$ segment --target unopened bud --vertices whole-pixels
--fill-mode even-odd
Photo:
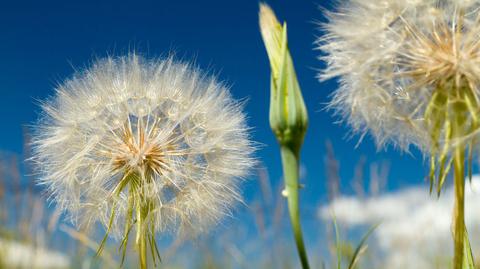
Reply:
[[[294,67],[292,58],[288,49],[287,36],[287,27],[285,22],[282,26],[278,21],[271,8],[265,4],[260,4],[260,26],[262,35],[270,62],[271,70],[271,88],[270,111],[269,119],[271,127],[281,145],[293,147],[298,151],[301,147],[308,124],[308,115]]]

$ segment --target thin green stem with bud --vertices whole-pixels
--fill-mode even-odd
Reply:
[[[281,152],[285,182],[285,195],[288,201],[288,206],[290,218],[295,240],[297,249],[303,269],[310,269],[307,254],[305,247],[300,220],[299,203],[299,189],[300,187],[298,182],[299,176],[299,150],[295,150],[287,146],[281,146]]]
[[[273,11],[267,4],[260,4],[259,21],[262,35],[270,62],[271,71],[270,100],[269,122],[272,130],[280,144],[285,182],[285,190],[283,194],[287,197],[291,223],[298,252],[303,269],[309,269],[309,265],[301,228],[299,208],[299,161],[300,151],[308,125],[308,115],[307,110],[296,74],[292,58],[288,49],[287,34],[287,27],[286,23],[280,24]]]

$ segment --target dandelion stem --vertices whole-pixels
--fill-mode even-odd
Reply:
[[[143,220],[138,222],[138,227],[140,236],[139,239],[138,243],[139,259],[140,268],[143,269],[147,269],[147,254],[146,235],[144,231],[143,223]]]
[[[464,194],[465,182],[464,178],[465,170],[464,164],[465,160],[465,148],[460,145],[455,148],[454,175],[454,182],[455,202],[453,216],[453,224],[454,254],[454,269],[462,269],[464,250],[465,229],[464,216]]]
[[[281,152],[283,167],[286,189],[285,187],[288,203],[289,213],[292,227],[298,252],[303,269],[309,269],[307,253],[305,248],[300,220],[299,207],[299,185],[298,181],[299,177],[299,150],[291,149],[293,148],[283,145],[281,147]]]
[[[146,217],[147,212],[148,214],[148,210],[145,210],[144,206],[142,206],[142,199],[139,197],[137,197],[137,207],[136,211],[137,215],[137,236],[136,241],[138,249],[139,255],[139,260],[140,268],[143,269],[147,269],[147,232],[145,223]]]

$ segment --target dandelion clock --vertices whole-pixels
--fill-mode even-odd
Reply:
[[[147,248],[158,255],[155,239],[156,233],[171,232],[179,234],[196,235],[204,232],[230,211],[234,202],[241,199],[238,189],[239,180],[247,175],[254,162],[251,156],[253,151],[241,104],[233,100],[226,87],[215,79],[185,63],[179,63],[170,58],[163,60],[148,60],[133,54],[123,57],[110,57],[96,62],[88,69],[78,72],[57,87],[55,95],[42,104],[43,113],[35,129],[34,148],[34,159],[41,176],[40,183],[45,185],[52,200],[68,213],[73,222],[84,228],[98,222],[104,225],[108,235],[121,240],[124,258],[129,232],[134,233],[141,268],[147,268]],[[104,246],[105,237],[99,250]]]
[[[469,249],[464,230],[464,179],[466,174],[471,175],[471,162],[480,137],[480,99],[480,0],[350,0],[342,2],[336,11],[327,14],[327,22],[322,26],[326,34],[318,42],[320,48],[325,54],[321,57],[327,64],[327,69],[320,74],[321,79],[339,77],[340,87],[334,94],[330,106],[349,123],[354,132],[372,135],[380,146],[390,143],[406,149],[413,144],[430,157],[430,176],[432,187],[435,181],[439,194],[452,165],[455,185],[455,205],[453,226],[455,247],[454,268],[461,268],[464,249]]]

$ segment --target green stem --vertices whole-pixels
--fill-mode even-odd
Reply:
[[[453,230],[454,248],[454,269],[462,269],[464,250],[465,227],[464,220],[464,205],[465,171],[464,162],[465,154],[465,150],[463,146],[460,145],[455,148],[454,173],[454,182],[455,202],[453,216]]]
[[[146,216],[146,212],[147,212],[142,205],[142,201],[140,197],[137,197],[137,206],[136,210],[137,216],[137,234],[136,243],[138,248],[139,254],[139,260],[140,268],[143,269],[147,269],[147,232],[145,222]]]
[[[288,201],[289,214],[297,248],[301,263],[303,269],[310,269],[308,259],[304,243],[300,221],[299,206],[299,195],[298,191],[300,186],[298,182],[299,176],[299,150],[296,151],[287,146],[281,146],[281,152],[285,182],[286,194]]]

